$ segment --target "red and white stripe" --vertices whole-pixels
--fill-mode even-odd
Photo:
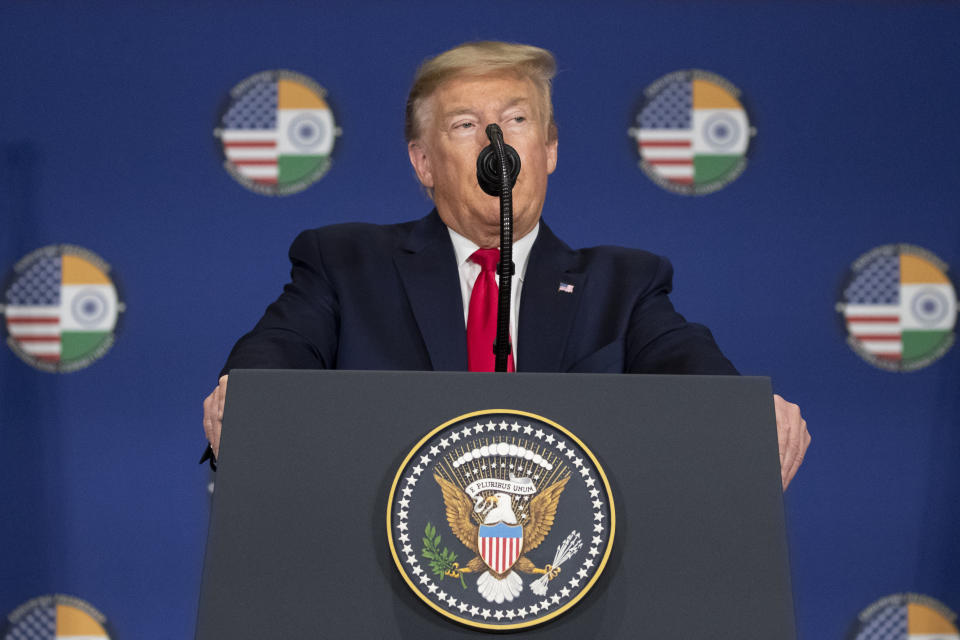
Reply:
[[[849,334],[858,340],[861,345],[865,350],[878,358],[892,360],[900,360],[902,356],[902,333],[900,313],[900,305],[865,305],[847,304],[844,309],[845,320]]]
[[[9,334],[23,351],[33,357],[44,361],[59,362],[61,352],[60,315],[60,306],[39,306],[9,305],[4,308],[7,330]]]
[[[491,537],[479,537],[481,555],[490,568],[499,573],[503,573],[513,566],[520,554],[522,547],[522,537],[513,538]]]
[[[694,168],[693,134],[692,130],[670,129],[641,129],[638,134],[637,139],[639,151],[643,160],[654,169],[658,175],[672,182],[680,184],[693,184]]]
[[[278,179],[278,165],[277,132],[273,130],[232,130],[228,129],[221,132],[221,139],[226,158],[240,174],[256,182],[264,184],[276,184]]]

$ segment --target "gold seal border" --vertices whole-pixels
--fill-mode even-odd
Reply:
[[[447,421],[432,430],[417,442],[400,465],[393,481],[388,499],[386,518],[387,538],[391,554],[398,569],[404,580],[414,593],[429,606],[444,616],[459,623],[476,628],[499,631],[505,631],[531,627],[544,623],[562,614],[578,603],[590,590],[602,574],[612,550],[615,534],[615,510],[612,492],[605,472],[593,453],[578,437],[562,426],[552,420],[531,412],[511,409],[487,409],[464,414]],[[397,486],[409,462],[420,450],[422,446],[433,438],[436,434],[455,423],[478,415],[503,414],[523,416],[539,420],[554,427],[574,441],[587,455],[594,465],[603,483],[610,511],[610,531],[605,550],[599,565],[587,584],[565,605],[545,616],[528,621],[504,625],[495,625],[468,620],[452,614],[434,603],[411,580],[398,557],[394,543],[392,529],[393,502]]]

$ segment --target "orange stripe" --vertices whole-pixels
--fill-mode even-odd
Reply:
[[[910,254],[900,254],[900,280],[902,284],[949,284],[949,281],[942,271],[929,261],[916,255]]]
[[[87,260],[76,255],[66,254],[61,257],[62,280],[62,284],[99,284],[108,285],[113,284],[108,277],[101,269]]]

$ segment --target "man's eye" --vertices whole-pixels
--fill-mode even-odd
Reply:
[[[470,128],[474,126],[474,122],[462,122],[454,125],[455,130],[456,129],[466,129]]]
[[[527,120],[525,116],[515,116],[513,119],[513,121],[518,122],[524,122]]]

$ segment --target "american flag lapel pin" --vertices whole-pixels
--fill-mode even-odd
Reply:
[[[574,285],[566,282],[560,282],[558,289],[559,292],[569,293],[573,293],[574,289]]]

